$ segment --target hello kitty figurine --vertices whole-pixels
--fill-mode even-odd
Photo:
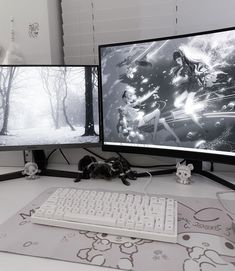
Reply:
[[[191,172],[194,168],[192,164],[184,165],[183,165],[179,163],[177,163],[176,167],[177,169],[176,174],[177,178],[177,182],[181,183],[182,184],[190,184],[191,182]]]

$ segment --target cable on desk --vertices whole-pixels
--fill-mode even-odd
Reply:
[[[145,185],[143,189],[143,191],[146,197],[147,196],[148,196],[147,188],[148,188],[152,181],[152,174],[150,172],[146,171],[147,174],[149,174],[150,178]]]
[[[82,148],[89,153],[90,153],[99,158],[102,160],[106,160],[107,159],[103,157],[90,150],[86,148]]]
[[[70,162],[69,161],[63,152],[61,148],[59,150],[64,159],[67,163],[69,166],[70,164]]]
[[[62,150],[63,149],[56,149],[52,150],[49,154],[46,159],[47,163],[48,163],[49,158],[57,151],[59,150],[59,151],[64,159],[67,163],[69,166],[70,164],[70,163],[65,155]]]
[[[55,150],[52,150],[49,154],[46,159],[48,163],[49,158],[57,151],[57,149],[53,149]]]
[[[228,213],[229,214],[235,215],[235,207],[233,210],[229,209],[228,205],[226,204],[227,200],[225,199],[223,200],[221,196],[222,195],[231,194],[235,195],[235,191],[224,191],[222,192],[216,192],[216,196],[218,200],[221,205]]]

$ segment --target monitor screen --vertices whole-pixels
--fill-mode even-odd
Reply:
[[[230,162],[235,162],[235,32],[234,28],[165,38],[117,44],[103,45],[99,47],[101,70],[102,104],[102,122],[103,144],[104,150],[117,150],[127,152],[136,152],[181,157]],[[224,160],[225,155],[228,159]]]
[[[98,75],[98,67],[94,66],[0,66],[0,150],[10,149],[39,148],[43,148],[51,146],[74,146],[88,144],[96,144],[99,142]]]

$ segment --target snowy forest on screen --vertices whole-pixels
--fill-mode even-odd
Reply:
[[[98,135],[99,131],[98,122],[98,87],[97,68],[91,67],[26,67],[1,66],[0,69],[0,146],[7,146],[43,145],[66,144],[95,143],[99,141]]]

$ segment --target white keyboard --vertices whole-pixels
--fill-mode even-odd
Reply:
[[[125,236],[176,243],[177,241],[177,203],[175,199],[151,196],[145,196],[141,194],[120,193],[114,192],[88,190],[65,188],[58,188],[36,211],[31,218],[31,222],[40,224],[66,228],[99,232],[115,235]]]

